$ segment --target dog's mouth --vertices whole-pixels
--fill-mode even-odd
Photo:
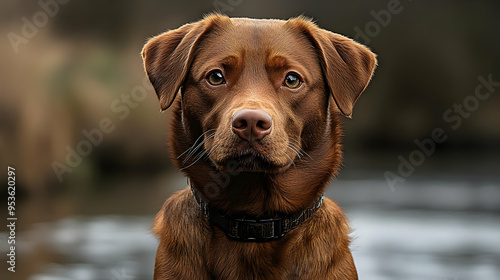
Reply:
[[[225,156],[222,160],[214,161],[214,163],[218,169],[228,172],[265,172],[272,173],[279,172],[289,167],[292,163],[291,161],[284,164],[281,164],[273,161],[268,157],[257,151],[253,148],[248,148]]]

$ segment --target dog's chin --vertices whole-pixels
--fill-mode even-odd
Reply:
[[[225,156],[223,159],[218,161],[212,160],[216,168],[222,171],[231,173],[234,172],[254,172],[279,173],[283,172],[289,168],[293,163],[287,160],[285,164],[278,162],[274,161],[268,157],[252,149],[247,149],[247,150]]]

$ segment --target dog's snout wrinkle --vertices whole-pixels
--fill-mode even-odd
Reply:
[[[263,110],[243,109],[236,112],[233,116],[231,122],[233,132],[241,138],[247,141],[251,142],[255,140],[259,140],[263,138],[269,134],[271,130],[272,124],[272,119],[270,115]]]

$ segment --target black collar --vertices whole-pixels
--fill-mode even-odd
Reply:
[[[262,242],[274,240],[282,238],[284,235],[298,226],[314,214],[320,207],[323,201],[323,194],[313,203],[313,205],[302,211],[284,217],[264,219],[256,219],[236,218],[224,215],[212,207],[200,197],[195,189],[191,187],[193,194],[203,213],[210,222],[223,230],[228,237],[239,241]]]

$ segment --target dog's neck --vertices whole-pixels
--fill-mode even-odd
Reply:
[[[331,173],[317,171],[316,176],[311,176],[311,169],[306,169],[307,163],[299,167],[294,171],[275,174],[252,172],[245,172],[233,174],[212,169],[207,167],[204,172],[191,173],[189,177],[191,184],[205,201],[220,211],[236,216],[248,216],[258,218],[264,218],[282,216],[302,211],[314,203],[323,193]],[[307,172],[304,174],[298,174],[299,171]],[[309,171],[309,177],[305,176]]]
[[[236,217],[230,214],[222,212],[218,209],[214,207],[207,201],[201,197],[195,187],[191,186],[192,193],[206,219],[214,226],[218,227],[230,238],[238,241],[261,242],[271,241],[282,238],[289,232],[300,225],[313,215],[321,206],[323,202],[323,195],[319,196],[312,205],[303,210],[289,215],[260,218],[255,218],[246,216]]]

